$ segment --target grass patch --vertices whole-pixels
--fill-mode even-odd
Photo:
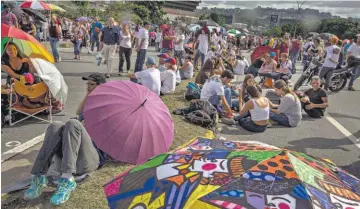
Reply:
[[[100,170],[96,171],[90,179],[81,185],[78,185],[74,193],[73,192],[69,201],[57,208],[75,209],[78,208],[95,208],[97,209],[108,208],[106,198],[103,189],[103,185],[119,175],[124,171],[134,166],[133,165],[114,162],[110,162],[103,166]],[[49,200],[52,194],[52,190],[51,192],[45,192],[36,200],[28,202],[23,200],[23,192],[18,192],[2,196],[2,208],[27,208],[31,209],[40,208],[51,208],[49,204]],[[175,127],[175,138],[171,148],[171,150],[187,142],[191,139],[197,136],[203,136],[207,130],[199,126],[192,125],[177,115],[172,115]],[[170,113],[177,108],[181,108],[189,104],[183,97],[187,82],[182,82],[176,89],[175,93],[171,95],[167,95],[163,97],[164,103],[168,106]]]

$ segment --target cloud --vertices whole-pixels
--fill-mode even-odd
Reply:
[[[305,9],[307,8],[319,10],[321,12],[329,12],[333,14],[333,15],[337,15],[343,17],[356,17],[360,18],[360,14],[359,10],[360,6],[360,1],[306,1],[301,8]],[[276,8],[280,9],[293,8],[297,9],[297,2],[295,1],[235,1],[227,1],[225,0],[219,1],[203,0],[199,7],[204,7],[233,8],[252,9],[259,6],[264,7],[269,7]]]

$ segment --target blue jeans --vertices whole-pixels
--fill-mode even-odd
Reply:
[[[202,67],[205,61],[205,54],[204,54],[198,50],[197,51],[195,55],[194,62],[194,66],[197,66],[198,59],[201,57],[201,65]]]
[[[224,95],[227,102],[230,107],[231,107],[232,104],[231,99],[232,98],[231,95],[231,88],[227,88],[229,87],[225,88],[224,89],[224,94],[226,95]],[[217,106],[220,104],[220,100],[221,100],[220,96],[216,94],[215,94],[211,97],[210,97],[209,101],[212,105]]]
[[[247,117],[248,118],[242,118],[239,120],[238,121],[239,125],[244,128],[244,129],[248,131],[257,133],[261,133],[265,131],[267,127],[266,125],[264,126],[259,125],[253,122],[251,118]]]
[[[135,73],[141,71],[143,68],[143,64],[144,66],[147,50],[145,49],[141,49],[137,52],[137,56],[135,65],[135,69],[134,71]],[[138,83],[138,79],[135,78],[131,78],[130,80],[136,83]]]
[[[59,38],[49,37],[50,44],[52,51],[53,56],[55,60],[58,60],[60,56],[59,53],[59,46],[60,42]]]
[[[251,74],[255,77],[259,76],[258,75],[259,68],[255,68],[254,66],[250,65],[246,72],[246,74]]]
[[[94,50],[95,45],[96,43],[97,51],[99,51],[99,47],[100,43],[98,35],[94,35],[94,33],[91,37],[91,51],[95,51]]]
[[[79,55],[81,50],[81,48],[80,50],[81,46],[82,40],[76,40],[76,43],[74,45],[74,55]]]
[[[349,84],[348,86],[351,87],[353,86],[355,80],[359,77],[360,77],[360,67],[355,67],[357,68],[354,68],[352,72],[353,74],[350,79]]]
[[[299,52],[290,52],[290,59],[292,63],[292,72],[294,73],[296,70],[296,64],[299,54]]]
[[[289,120],[288,116],[285,115],[287,114],[282,113],[278,114],[271,112],[270,112],[269,116],[271,120],[272,120],[276,122],[280,125],[290,127],[292,126],[289,124]]]

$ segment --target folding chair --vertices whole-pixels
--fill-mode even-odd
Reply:
[[[16,79],[12,79],[10,98],[10,109],[9,107],[10,117],[13,113],[13,111],[21,113],[27,115],[27,116],[15,122],[14,122],[12,116],[9,122],[10,126],[11,126],[24,120],[31,117],[35,118],[39,120],[51,123],[52,121],[52,113],[51,94],[46,84],[43,82],[31,85],[25,85],[25,82],[22,82],[23,79],[18,80]],[[13,103],[13,96],[17,96],[16,93],[21,97],[30,99],[34,99],[39,97],[45,94],[45,100],[49,100],[49,104],[36,108],[28,108],[19,103],[18,99]],[[37,114],[46,110],[50,111],[49,112],[48,120],[46,120],[36,116]]]

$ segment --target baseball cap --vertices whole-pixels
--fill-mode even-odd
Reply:
[[[177,64],[176,63],[176,59],[172,57],[169,58],[164,60],[166,63],[171,63],[173,65]]]
[[[94,73],[90,74],[90,75],[86,77],[82,77],[82,80],[89,80],[94,81],[99,84],[101,83],[103,83],[101,84],[106,83],[106,79],[105,75],[104,75],[100,73]]]
[[[163,53],[158,55],[157,56],[157,57],[165,59],[169,58],[169,55],[167,53]]]
[[[155,65],[156,63],[154,58],[150,56],[147,58],[146,65]]]
[[[274,52],[270,52],[269,56],[270,54],[270,57],[276,57],[276,53]]]

